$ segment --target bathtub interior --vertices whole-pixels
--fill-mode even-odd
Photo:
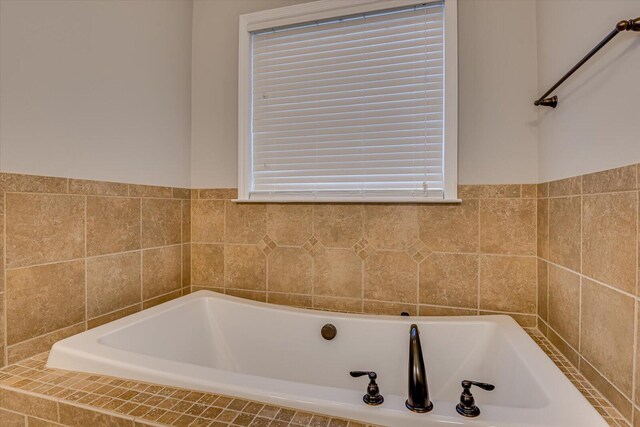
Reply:
[[[248,307],[240,302],[211,298],[199,298],[111,332],[98,340],[100,344],[126,351],[177,362],[251,375],[364,392],[366,379],[352,379],[347,373],[352,370],[372,370],[377,372],[382,393],[386,395],[406,396],[409,325],[416,322],[419,326],[432,399],[455,402],[461,396],[460,380],[467,379],[493,383],[497,386],[494,392],[475,391],[483,404],[514,408],[542,408],[548,403],[548,395],[528,366],[522,355],[496,323],[476,318],[439,321],[422,318],[363,319],[356,316],[336,316],[332,313],[307,311],[303,316],[299,311],[254,305]],[[321,326],[330,321],[338,330],[337,336],[330,342],[320,336]]]

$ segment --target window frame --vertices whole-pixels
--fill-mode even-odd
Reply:
[[[334,198],[324,197],[286,196],[250,197],[252,173],[252,141],[251,137],[252,121],[252,65],[251,32],[301,23],[381,10],[397,8],[420,4],[429,3],[429,1],[403,0],[319,0],[312,2],[247,14],[239,16],[238,101],[238,197],[236,201],[262,203],[312,202],[323,203],[329,202],[366,203],[371,202],[386,203],[450,203],[461,202],[457,197],[458,168],[458,85],[457,0],[444,0],[444,94],[444,141],[443,145],[444,190],[443,198],[425,197],[342,197]]]

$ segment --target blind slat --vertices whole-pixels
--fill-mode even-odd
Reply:
[[[427,6],[381,12],[324,23],[316,23],[255,33],[252,37],[252,170],[250,194],[295,196],[299,195],[320,194],[340,197],[367,194],[384,197],[396,194],[425,197],[442,196],[444,187],[443,155],[444,95],[444,27],[442,2]]]

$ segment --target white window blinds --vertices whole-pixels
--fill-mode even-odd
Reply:
[[[353,199],[382,197],[444,198],[444,8],[442,2],[429,4],[251,33],[252,80],[251,163],[250,198],[348,198]]]

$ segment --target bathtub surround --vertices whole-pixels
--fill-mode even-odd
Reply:
[[[326,310],[381,314],[398,314],[403,311],[416,315],[451,315],[509,313],[524,326],[536,326],[536,185],[489,185],[484,186],[460,186],[459,193],[464,202],[458,205],[357,204],[239,204],[231,201],[236,195],[236,189],[201,189],[192,191],[192,290],[209,289],[261,301]]]
[[[189,265],[190,191],[186,189],[0,173],[0,221],[1,226],[0,253],[3,259],[0,263],[0,365],[9,364],[49,349],[55,341],[187,293],[190,283]]]
[[[0,372],[0,421],[7,421],[9,426],[119,426],[135,427],[164,425],[181,426],[248,426],[301,427],[306,426],[371,427],[375,426],[333,417],[290,409],[237,398],[109,377],[50,369],[45,366],[47,352],[10,366]]]
[[[540,184],[538,190],[538,322],[540,329],[580,372],[613,403],[627,420],[640,420],[640,377],[638,373],[638,339],[640,335],[638,313],[639,207],[638,164],[626,167]]]

